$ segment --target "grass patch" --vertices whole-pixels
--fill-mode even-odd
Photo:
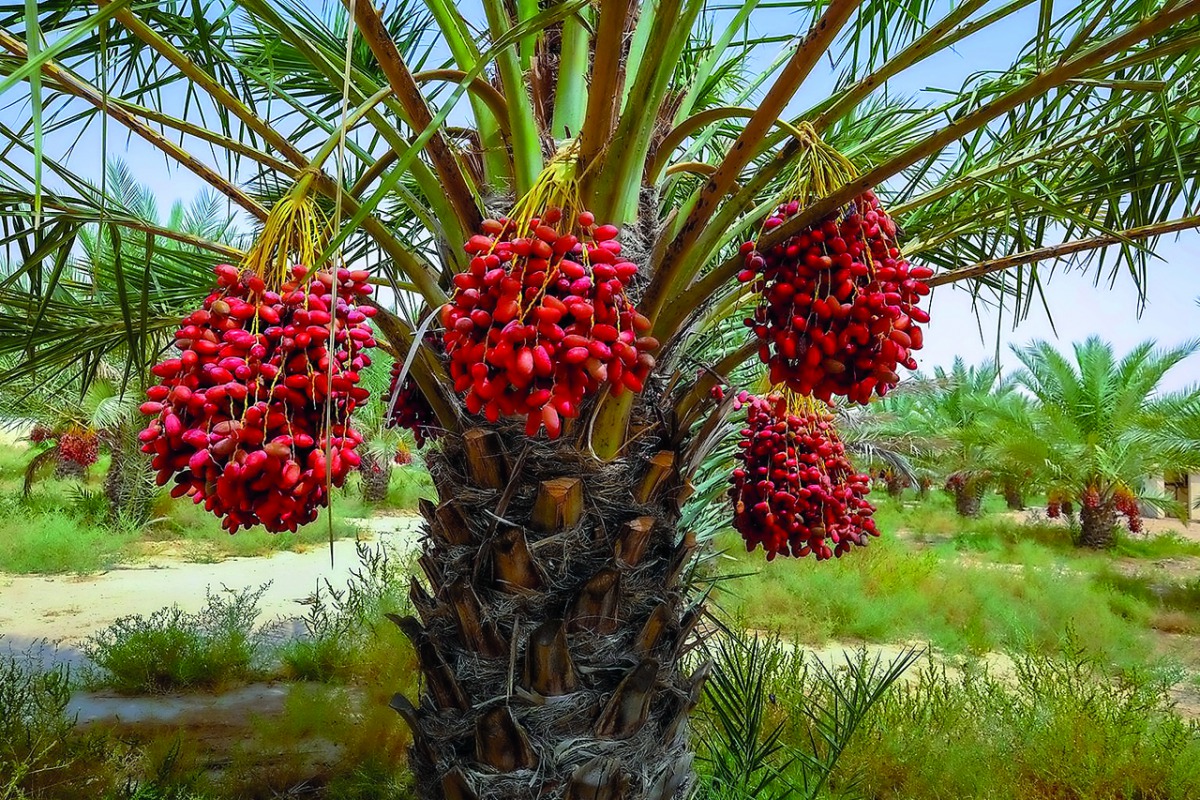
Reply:
[[[126,547],[138,538],[136,533],[113,529],[100,525],[84,523],[72,515],[58,511],[23,517],[8,511],[4,504],[0,504],[0,572],[23,574],[84,573],[103,569],[120,560]]]
[[[1077,550],[1064,526],[1043,523],[1021,524],[997,515],[969,521],[956,517],[945,498],[934,498],[922,506],[883,500],[878,517],[885,534],[867,549],[828,563],[780,559],[767,566],[758,554],[747,554],[737,535],[725,534],[717,542],[732,558],[720,570],[727,573],[755,572],[755,576],[723,583],[716,602],[749,628],[781,632],[786,637],[813,644],[832,639],[879,641],[923,640],[949,652],[982,652],[1013,649],[1041,653],[1052,652],[1069,629],[1087,630],[1089,645],[1097,655],[1124,665],[1141,661],[1150,629],[1184,632],[1200,626],[1200,591],[1194,586],[1172,586],[1153,575],[1131,578],[1113,570],[1111,555]],[[1180,552],[1180,541],[1144,546],[1140,553]],[[893,531],[908,531],[903,539]]]
[[[1179,800],[1200,796],[1200,727],[1175,715],[1167,691],[1179,675],[1157,669],[1117,672],[1072,646],[1058,653],[1018,657],[1013,675],[996,676],[974,663],[955,673],[932,661],[884,698],[855,744],[846,752],[843,774],[857,777],[862,794],[881,800],[920,800],[950,797],[985,797],[991,800],[1037,800],[1057,798],[1152,798]]]
[[[282,551],[300,551],[329,542],[329,523],[325,511],[317,521],[302,527],[297,532],[269,533],[259,527],[232,535],[220,528],[219,520],[200,506],[164,497],[156,504],[155,515],[158,519],[142,536],[143,541],[176,543],[189,560],[212,561],[227,557],[254,557]],[[349,516],[338,501],[339,497],[335,501],[333,526],[335,539],[355,537],[357,526],[345,518]]]
[[[848,653],[844,662],[821,664],[801,650],[770,639],[740,643],[744,656],[733,661],[722,655],[693,721],[699,753],[700,797],[758,797],[795,800],[866,796],[875,800],[943,800],[947,798],[985,798],[989,800],[1114,800],[1122,797],[1185,800],[1200,796],[1200,726],[1182,719],[1173,708],[1168,691],[1181,675],[1170,668],[1114,669],[1084,652],[1069,635],[1054,653],[1016,657],[1003,675],[989,669],[984,662],[967,659],[951,666],[927,655],[893,684],[888,683],[905,656],[888,666],[866,652]]]
[[[381,545],[358,544],[357,551],[359,563],[344,588],[337,588],[328,582],[314,594],[304,621],[305,635],[283,643],[277,654],[286,677],[296,680],[330,683],[344,683],[360,680],[368,684],[395,678],[387,664],[394,659],[396,651],[410,649],[385,615],[391,613],[402,615],[413,613],[407,595],[408,577],[411,573],[410,565],[400,563]]]
[[[1117,542],[1113,550],[1114,554],[1131,558],[1154,560],[1156,559],[1200,556],[1200,542],[1185,539],[1175,533],[1166,533],[1151,537],[1132,535],[1122,531],[1118,533]]]
[[[150,524],[140,529],[121,527],[107,520],[107,502],[102,490],[108,455],[87,470],[83,480],[59,480],[48,474],[38,479],[28,497],[22,496],[23,472],[34,452],[28,447],[0,445],[0,573],[88,573],[167,549],[192,561],[211,562],[230,557],[255,557],[282,551],[302,551],[328,542],[329,522],[325,515],[294,533],[272,534],[257,528],[231,536],[221,528],[219,520],[190,501],[173,499],[162,491],[153,504]],[[360,527],[351,520],[369,517],[382,511],[415,511],[419,497],[433,497],[432,481],[421,466],[394,469],[387,499],[375,505],[362,502],[356,477],[334,496],[333,529],[335,539],[354,537]]]
[[[130,694],[162,692],[183,689],[220,687],[248,680],[258,674],[259,645],[254,628],[259,612],[258,603],[267,586],[254,590],[216,594],[209,590],[204,608],[197,613],[187,613],[176,607],[164,608],[148,616],[136,615],[121,618],[86,641],[82,650],[95,667],[88,676],[88,684]]]

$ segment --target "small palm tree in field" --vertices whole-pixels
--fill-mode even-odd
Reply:
[[[1080,544],[1097,549],[1113,545],[1120,514],[1136,529],[1139,503],[1147,503],[1180,515],[1187,511],[1146,490],[1147,479],[1176,471],[1187,473],[1200,468],[1200,388],[1163,393],[1159,387],[1166,373],[1200,349],[1200,341],[1158,350],[1149,340],[1118,359],[1111,345],[1095,337],[1074,346],[1072,359],[1042,340],[1014,349],[1024,367],[1013,380],[1035,398],[1033,403],[998,417],[996,456],[1027,469],[1056,501],[1074,503],[1081,523]]]
[[[1041,289],[1037,263],[1069,256],[1082,261],[1119,242],[1112,265],[1140,281],[1157,237],[1200,225],[1193,203],[1199,166],[1200,0],[1083,0],[1068,7],[1033,0],[750,2],[715,10],[703,0],[483,0],[482,4],[402,0],[381,11],[368,1],[209,0],[205,3],[47,0],[0,3],[0,90],[25,90],[32,114],[0,127],[0,217],[19,266],[0,286],[0,355],[19,362],[1,375],[81,368],[108,356],[128,363],[133,384],[159,359],[183,317],[211,292],[213,263],[240,265],[231,275],[282,290],[285,275],[264,268],[264,253],[323,271],[341,263],[375,284],[373,330],[410,363],[406,378],[442,436],[426,455],[438,498],[422,505],[427,532],[412,589],[413,616],[396,620],[413,641],[425,680],[420,697],[394,703],[415,734],[411,761],[420,798],[680,798],[694,781],[686,724],[710,669],[693,654],[705,606],[692,590],[694,556],[706,532],[688,502],[727,477],[698,472],[731,426],[736,394],[718,384],[761,380],[765,355],[778,382],[792,362],[790,409],[816,420],[832,385],[852,378],[856,400],[893,386],[919,346],[923,311],[900,307],[921,280],[1024,301]],[[68,158],[71,141],[88,124],[110,145],[131,135],[219,191],[258,232],[250,253],[214,236],[174,230],[125,205],[110,204]],[[974,74],[943,92],[909,93],[916,66],[1011,38],[1012,15],[1026,15],[1036,31],[1003,68]],[[76,281],[61,280],[82,230],[107,229],[115,257]],[[809,293],[767,283],[743,242],[776,260],[806,256]],[[224,418],[220,430],[187,429],[200,448],[220,437],[229,459],[243,420]],[[882,249],[857,261],[839,231],[867,232]],[[525,391],[562,365],[571,396]],[[584,252],[560,233],[569,228],[588,237],[587,265],[562,266],[564,255]],[[505,215],[533,235],[499,253]],[[894,266],[900,246],[924,270],[907,279]],[[276,467],[297,443],[291,435],[273,443]],[[528,341],[563,341],[555,362]],[[567,318],[596,340],[566,342]],[[224,346],[193,331],[182,348]],[[855,281],[895,286],[868,297]],[[529,261],[519,279],[501,256]],[[229,330],[231,348],[259,333]],[[175,257],[161,258],[165,240],[182,245]],[[183,468],[173,450],[163,479]],[[802,453],[833,461],[831,446]],[[887,205],[898,228],[873,207]]]
[[[1012,383],[1001,379],[998,363],[993,360],[969,367],[961,358],[956,358],[949,370],[938,366],[921,390],[884,398],[871,406],[872,414],[882,418],[898,434],[905,431],[919,446],[918,459],[944,479],[946,488],[953,496],[957,513],[963,516],[978,516],[985,491],[999,480],[1006,469],[989,449],[996,434],[994,427],[998,414],[1010,406],[1023,404],[1023,399],[1014,393]]]

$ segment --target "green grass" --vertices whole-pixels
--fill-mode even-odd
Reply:
[[[831,639],[874,641],[921,640],[950,652],[1008,651],[1051,652],[1070,628],[1087,632],[1088,645],[1099,655],[1125,665],[1142,660],[1151,628],[1183,633],[1200,629],[1200,586],[1175,587],[1161,575],[1150,573],[1137,579],[1124,577],[1113,568],[1112,555],[1076,550],[1065,527],[1046,523],[1024,525],[994,514],[974,521],[957,518],[946,501],[935,497],[921,505],[882,502],[878,516],[884,535],[867,548],[830,562],[778,559],[767,566],[759,554],[746,554],[739,537],[726,533],[717,542],[733,561],[717,562],[724,573],[755,572],[754,576],[724,582],[716,601],[735,619],[754,629],[777,631],[794,640],[816,644]],[[1162,536],[1162,540],[1124,540],[1126,553],[1137,552],[1144,558],[1192,554],[1193,543]]]
[[[176,500],[165,496],[156,504],[155,515],[157,519],[144,533],[142,541],[175,543],[188,556],[195,560],[218,560],[225,557],[242,557],[266,555],[272,552],[302,550],[328,542],[329,535],[327,512],[323,512],[318,520],[301,528],[295,533],[269,533],[260,528],[240,531],[232,535],[220,528],[219,520],[199,506],[187,501]],[[354,537],[357,527],[345,518],[351,516],[339,501],[340,495],[335,498],[333,526],[335,538]]]
[[[870,717],[870,723],[844,757],[841,774],[858,776],[862,793],[879,800],[920,800],[942,798],[987,798],[991,800],[1031,800],[1135,798],[1183,800],[1200,796],[1200,727],[1175,715],[1167,691],[1177,675],[1153,669],[1116,672],[1072,647],[1054,655],[1018,657],[1013,675],[992,675],[976,664],[955,675],[930,662],[906,685],[893,690]]]
[[[1168,693],[1181,674],[1170,667],[1150,666],[1121,671],[1086,653],[1071,633],[1049,654],[1017,656],[1006,668],[967,658],[950,667],[932,655],[917,660],[889,689],[888,680],[901,660],[888,664],[865,652],[847,654],[846,659],[821,665],[802,650],[773,639],[733,640],[744,656],[731,660],[727,643],[718,645],[715,671],[692,722],[698,744],[699,797],[822,798],[870,797],[874,800],[1133,800],[1190,800],[1200,795],[1200,726],[1177,715]],[[817,794],[812,787],[827,776],[827,789]]]
[[[172,499],[163,491],[153,505],[151,523],[138,530],[112,524],[107,518],[107,504],[102,491],[107,455],[88,469],[83,480],[53,478],[51,468],[36,481],[29,497],[22,496],[23,473],[34,451],[20,446],[0,446],[0,573],[27,574],[88,573],[162,552],[193,561],[210,562],[229,557],[261,556],[280,551],[302,551],[328,542],[329,524],[326,512],[315,522],[294,533],[271,534],[257,528],[231,535],[220,528],[219,520],[186,499]],[[366,504],[361,500],[356,477],[334,495],[333,530],[335,538],[355,537],[359,527],[351,521],[383,512],[414,512],[419,498],[433,496],[431,481],[421,466],[394,469],[388,497],[380,504]]]
[[[121,560],[127,547],[137,540],[137,533],[113,529],[106,526],[83,523],[75,516],[59,511],[22,516],[15,504],[0,504],[0,572],[23,574],[85,573],[101,570]]]

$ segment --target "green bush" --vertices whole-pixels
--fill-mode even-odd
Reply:
[[[865,650],[846,657],[841,665],[825,665],[774,637],[734,635],[709,638],[705,655],[713,671],[705,683],[702,703],[692,721],[697,730],[698,796],[710,800],[814,800],[825,796],[825,788],[839,774],[841,757],[875,707],[918,656],[910,649],[885,666],[881,657],[870,657]]]
[[[102,524],[88,523],[66,509],[39,509],[35,503],[28,503],[14,495],[0,495],[0,572],[17,573],[83,573],[103,569],[117,560],[124,548],[136,538],[136,533]]]
[[[920,640],[950,652],[982,652],[1014,649],[1053,653],[1070,627],[1089,631],[1088,644],[1096,654],[1124,666],[1142,661],[1151,629],[1182,633],[1200,631],[1200,584],[1176,585],[1159,573],[1131,576],[1116,571],[1111,555],[1076,550],[1065,527],[1046,523],[1023,524],[997,515],[976,520],[955,518],[940,499],[917,505],[883,501],[879,513],[884,534],[866,549],[828,563],[780,558],[766,567],[760,553],[748,554],[735,534],[719,535],[716,545],[726,552],[721,571],[746,577],[722,581],[714,601],[747,628],[778,632],[791,639],[817,645],[831,639],[889,642]],[[1188,544],[1166,537],[1160,544],[1138,543],[1142,553],[1184,552]]]
[[[1200,797],[1200,727],[1176,715],[1167,693],[1179,675],[1167,670],[1146,668],[1118,673],[1069,642],[1058,654],[1018,656],[1011,675],[995,674],[975,661],[957,671],[931,660],[907,683],[883,698],[860,737],[843,757],[848,770],[861,779],[858,791],[877,799],[985,798],[993,800],[1148,798],[1183,800]]]
[[[382,640],[381,633],[393,627],[386,620],[386,614],[409,613],[410,605],[406,594],[410,572],[405,565],[397,563],[382,545],[371,546],[361,542],[356,546],[360,566],[353,571],[344,589],[337,589],[327,581],[323,587],[319,586],[308,602],[309,610],[304,620],[305,635],[284,643],[277,652],[286,676],[293,679],[323,682],[343,682],[360,675],[376,653]]]
[[[258,589],[216,594],[208,590],[205,607],[197,613],[187,613],[177,607],[164,608],[148,616],[136,615],[124,617],[88,639],[82,650],[95,667],[88,678],[91,685],[107,687],[123,693],[150,693],[190,688],[210,688],[247,680],[258,674],[260,649],[255,633],[255,623],[259,614],[258,604],[268,585]]]
[[[70,757],[69,737],[71,724],[64,713],[71,693],[69,671],[64,667],[47,671],[41,668],[40,660],[34,654],[0,654],[0,790],[0,798],[19,798],[36,786],[39,777],[47,767]]]

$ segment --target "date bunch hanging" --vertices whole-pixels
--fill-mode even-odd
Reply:
[[[769,562],[778,555],[824,559],[841,556],[854,546],[866,546],[869,537],[878,535],[871,504],[865,499],[870,490],[870,477],[856,470],[848,459],[830,410],[820,401],[784,389],[759,398],[742,391],[736,405],[746,407],[746,421],[736,453],[729,494],[734,506],[733,525],[743,537],[750,552],[762,545]]]
[[[864,405],[876,394],[883,396],[900,381],[899,368],[917,369],[913,353],[923,346],[923,325],[930,317],[918,304],[930,290],[924,281],[933,275],[929,268],[909,265],[897,243],[897,227],[882,206],[874,191],[867,189],[847,205],[768,247],[751,240],[741,246],[745,261],[739,279],[755,288],[759,302],[745,323],[759,340],[759,357],[768,366],[771,381],[827,402],[836,395]],[[808,126],[803,126],[803,151],[794,177],[778,206],[763,224],[760,240],[817,201],[857,178],[855,167]]]
[[[508,216],[485,220],[464,246],[471,258],[468,270],[454,277],[455,293],[441,311],[445,347],[456,392],[464,394],[467,410],[493,421],[514,416],[526,418],[526,432],[533,437],[544,427],[550,439],[560,436],[564,420],[578,417],[584,398],[606,388],[616,396],[626,391],[641,392],[653,364],[658,342],[648,335],[651,322],[634,308],[626,293],[639,265],[622,257],[619,228],[599,222],[581,205],[575,152],[569,147],[562,149]]]
[[[328,487],[342,485],[348,473],[361,462],[356,449],[363,440],[350,421],[354,410],[368,399],[368,391],[358,383],[360,371],[371,363],[366,350],[376,343],[368,321],[375,309],[358,302],[371,292],[365,270],[311,268],[327,239],[327,222],[299,185],[299,192],[284,198],[272,209],[258,243],[241,265],[216,266],[216,288],[174,333],[174,354],[151,369],[160,382],[150,388],[141,410],[154,418],[139,436],[162,485],[172,481],[172,496],[188,496],[219,517],[230,532],[260,524],[271,532],[292,531],[313,520],[328,501]]]

